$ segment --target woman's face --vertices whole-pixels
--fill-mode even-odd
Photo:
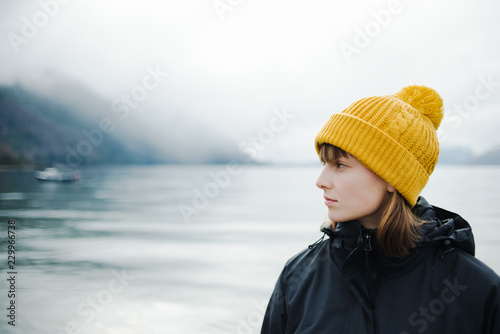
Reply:
[[[324,191],[325,205],[328,205],[328,218],[334,222],[342,222],[356,220],[366,228],[377,228],[390,192],[395,192],[394,188],[381,178],[363,165],[351,154],[346,157],[341,157],[334,161],[326,163],[316,183],[317,186]]]

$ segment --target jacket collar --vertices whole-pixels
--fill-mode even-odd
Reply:
[[[475,243],[471,228],[468,222],[457,214],[429,204],[426,199],[420,196],[414,209],[417,216],[421,219],[426,222],[420,230],[421,239],[416,248],[440,245],[456,247],[462,249],[472,255],[475,253]],[[376,229],[370,230],[365,228],[356,221],[336,223],[334,230],[331,222],[325,223],[321,226],[321,231],[330,237],[334,245],[344,252],[351,252],[361,245],[363,235],[369,235],[373,236],[372,241],[376,250],[382,252],[375,239]]]
[[[465,220],[456,214],[431,205],[421,196],[416,203],[415,212],[421,219],[426,221],[420,231],[422,237],[416,248],[410,251],[408,255],[400,258],[389,258],[378,244],[376,237],[376,229],[372,230],[366,229],[356,221],[337,223],[334,231],[331,224],[324,224],[320,230],[330,237],[329,246],[331,259],[342,274],[350,289],[360,302],[363,308],[367,311],[374,308],[374,299],[376,295],[381,274],[387,278],[400,276],[411,271],[434,252],[434,247],[441,247],[443,255],[455,247],[463,249],[471,254],[474,254],[474,242],[470,226]]]

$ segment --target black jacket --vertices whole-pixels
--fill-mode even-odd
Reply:
[[[298,333],[304,334],[343,333],[363,334],[368,333],[392,334],[423,333],[449,334],[464,333],[500,333],[500,278],[494,271],[474,257],[474,239],[469,224],[458,215],[430,205],[421,197],[417,203],[418,215],[427,221],[422,230],[423,237],[416,248],[403,258],[388,258],[376,243],[375,230],[367,230],[356,222],[338,223],[335,231],[322,229],[330,238],[298,254],[288,261],[277,282],[265,315],[261,334]]]

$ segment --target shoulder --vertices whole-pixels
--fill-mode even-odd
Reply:
[[[471,305],[477,305],[474,307],[480,307],[485,302],[500,305],[500,276],[491,268],[471,254],[462,249],[455,249],[445,254],[440,254],[433,263],[432,267],[428,268],[432,274],[434,282],[438,282],[445,283],[449,286],[457,286],[460,291],[466,296],[462,300],[466,301]]]
[[[475,278],[491,285],[500,286],[500,276],[491,268],[483,262],[474,256],[463,250],[459,249],[456,251],[458,259],[458,269],[465,271]]]
[[[292,275],[298,273],[296,272],[304,273],[313,271],[320,266],[326,262],[330,259],[329,251],[329,247],[330,239],[327,239],[318,244],[311,248],[307,248],[301,251],[293,256],[286,262],[284,270],[285,274]]]

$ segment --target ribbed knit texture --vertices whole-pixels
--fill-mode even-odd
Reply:
[[[319,144],[326,143],[334,145],[353,155],[365,166],[394,186],[408,202],[412,207],[416,204],[417,198],[426,184],[438,161],[439,147],[436,131],[441,121],[443,114],[441,97],[431,88],[413,85],[404,88],[395,95],[379,96],[365,98],[353,103],[340,113],[333,114],[316,137],[316,149],[319,154]]]

